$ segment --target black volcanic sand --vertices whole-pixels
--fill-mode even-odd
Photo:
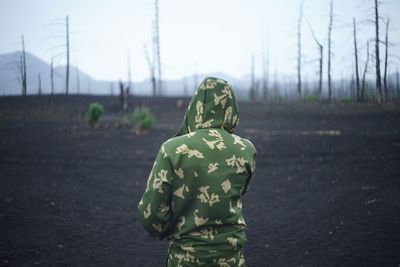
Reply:
[[[127,127],[117,127],[123,113],[116,97],[93,96],[0,97],[0,266],[164,266],[167,243],[149,238],[138,220],[136,207],[144,189],[150,169],[159,145],[174,134],[181,122],[185,109],[176,107],[177,98],[134,98],[134,105],[147,104],[156,113],[158,120],[155,130],[145,135],[136,135]],[[240,103],[241,120],[237,134],[252,140],[258,150],[256,175],[244,200],[248,242],[245,248],[245,255],[248,266],[398,266],[400,262],[400,108],[393,105],[379,106],[372,104],[331,104],[295,103],[259,105]],[[98,128],[90,128],[85,124],[84,115],[87,104],[93,101],[100,101],[105,105],[106,113]]]

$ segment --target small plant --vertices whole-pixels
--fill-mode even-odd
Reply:
[[[347,103],[351,103],[352,101],[352,99],[348,97],[343,97],[339,98],[339,101],[342,103],[346,104]]]
[[[311,96],[305,96],[303,99],[303,101],[308,102],[317,102],[319,101],[319,97],[314,95],[309,95]]]
[[[155,123],[155,115],[149,111],[149,109],[145,107],[140,107],[142,108],[135,109],[135,110],[132,114],[132,118],[139,131],[141,130],[148,131],[152,129]]]
[[[97,102],[94,102],[90,104],[89,105],[86,115],[88,121],[91,126],[95,126],[98,122],[104,111],[103,105]]]
[[[122,126],[129,126],[131,125],[131,121],[128,115],[125,114],[122,118],[121,121]]]

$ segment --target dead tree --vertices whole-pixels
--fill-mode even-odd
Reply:
[[[80,92],[80,74],[78,62],[76,57],[75,56],[75,61],[76,67],[75,65],[76,77],[76,81],[77,93],[79,96]]]
[[[365,99],[366,81],[366,74],[368,70],[369,59],[370,55],[369,48],[369,40],[367,43],[367,52],[365,64],[362,78],[361,91],[361,101],[364,101]]]
[[[374,20],[375,26],[375,56],[376,76],[376,99],[378,103],[382,103],[383,99],[382,98],[381,74],[380,65],[380,60],[379,45],[380,41],[379,36],[379,18],[380,20],[379,13],[379,7],[378,0],[374,0],[375,6],[374,4],[375,16],[375,22]]]
[[[194,64],[193,82],[193,91],[195,92],[197,89],[199,85],[198,82],[198,77],[197,66],[198,65]]]
[[[397,67],[396,72],[396,86],[397,96],[400,101],[400,92],[399,77],[399,71]]]
[[[76,79],[77,93],[79,96],[80,92],[80,78],[79,74],[80,72],[77,64],[76,69]]]
[[[91,93],[91,80],[88,76],[87,80],[88,92],[89,96]]]
[[[160,46],[159,25],[159,0],[155,0],[154,4],[155,6],[155,17],[154,21],[153,40],[153,46],[155,49],[155,54],[156,60],[155,69],[157,73],[157,94],[160,95],[162,94],[162,75]]]
[[[331,46],[331,41],[333,22],[333,0],[330,0],[330,8],[329,17],[328,36],[328,98],[330,102],[332,99],[332,88],[331,69],[331,59],[332,55]]]
[[[149,68],[150,76],[152,87],[152,92],[153,96],[156,96],[157,92],[155,74],[154,65],[151,60],[148,54],[147,47],[145,44],[144,49],[145,57]]]
[[[298,40],[297,47],[298,48],[297,55],[297,88],[299,100],[301,100],[302,93],[302,89],[301,70],[301,47],[301,31],[303,15],[303,7],[304,1],[300,1],[299,15],[297,27],[297,42]]]
[[[70,46],[69,29],[69,18],[67,14],[66,19],[66,95],[68,95],[69,91],[69,78],[70,60]]]
[[[52,56],[50,66],[50,74],[51,90],[51,95],[55,94],[54,93],[54,59]]]
[[[359,71],[358,60],[358,56],[357,37],[357,31],[356,24],[356,20],[353,16],[353,28],[354,46],[355,65],[356,87],[356,99],[358,103],[360,100],[360,84]]]
[[[124,110],[126,111],[128,108],[128,85],[126,88],[121,80],[120,80],[119,79],[120,96],[120,102],[122,103],[123,109]]]
[[[112,82],[110,82],[110,95],[113,96],[114,96],[114,83]]]
[[[386,24],[385,43],[385,51],[384,70],[384,75],[383,79],[384,87],[384,101],[387,102],[388,100],[388,93],[387,78],[388,60],[388,33],[390,20],[387,18]]]
[[[24,35],[21,35],[22,49],[21,67],[22,93],[24,96],[27,94],[27,78],[26,61],[26,55],[25,48]]]
[[[269,48],[269,40],[267,40],[267,56],[265,53],[265,49],[264,36],[263,34],[262,45],[262,70],[263,74],[262,81],[262,85],[263,101],[265,102],[267,101],[268,91],[268,74]]]
[[[188,93],[188,89],[187,76],[185,72],[185,75],[183,79],[183,93],[184,97],[187,97]]]
[[[42,94],[41,81],[41,75],[42,74],[38,73],[38,95],[41,95]]]
[[[251,98],[252,102],[256,102],[257,96],[255,77],[255,64],[254,55],[252,52],[251,59],[251,86],[250,90]]]
[[[323,69],[323,47],[321,43],[320,43],[316,37],[314,32],[310,24],[311,33],[312,31],[313,38],[315,41],[319,49],[319,54],[320,52],[319,59],[319,77],[318,90],[319,98],[321,101],[322,93],[322,87]]]
[[[128,83],[127,88],[128,86],[128,95],[129,97],[132,93],[133,95],[133,86],[132,79],[131,64],[130,55],[130,51],[128,51],[127,60],[127,69]]]

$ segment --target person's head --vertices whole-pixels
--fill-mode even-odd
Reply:
[[[228,82],[222,79],[214,77],[206,77],[196,91],[190,102],[184,118],[184,121],[180,129],[176,135],[177,136],[183,135],[204,128],[221,128],[231,133],[234,131],[239,121],[239,113],[233,88]]]

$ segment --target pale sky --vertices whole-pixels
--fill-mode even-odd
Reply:
[[[255,54],[257,74],[261,73],[262,40],[264,35],[264,46],[270,46],[270,69],[272,73],[275,68],[282,74],[296,75],[296,31],[300,0],[213,0],[160,0],[160,28],[162,69],[164,78],[177,79],[185,75],[191,75],[195,70],[199,73],[222,72],[238,77],[248,74],[250,70],[251,54]],[[64,32],[64,25],[45,25],[64,18],[68,14],[70,19],[72,55],[71,60],[75,66],[77,60],[79,68],[98,80],[127,79],[127,55],[130,50],[133,81],[140,81],[150,76],[142,47],[146,44],[151,53],[152,43],[152,21],[154,17],[154,6],[151,0],[0,0],[0,53],[12,52],[20,49],[20,34],[25,34],[26,50],[49,62],[52,55],[63,52],[63,48],[50,50],[52,47],[63,44],[65,39],[47,38],[52,32]],[[360,60],[364,62],[366,42],[369,38],[373,38],[374,29],[372,24],[365,21],[373,19],[373,0],[334,0],[334,28],[332,37],[334,58],[332,67],[334,76],[338,78],[342,75],[349,77],[353,71],[353,44],[351,23],[353,15],[359,22],[364,21],[359,27],[359,38]],[[327,35],[329,8],[329,0],[304,0],[303,38],[304,76],[309,80],[316,78],[318,51],[310,33],[309,22],[327,51]],[[400,13],[400,0],[382,0],[381,15],[390,17],[390,41],[397,45],[390,47],[390,54],[398,57],[392,57],[390,68],[393,72],[399,64],[400,48],[400,23],[398,17]],[[384,22],[380,30],[384,38]],[[63,59],[58,64],[66,64]]]

